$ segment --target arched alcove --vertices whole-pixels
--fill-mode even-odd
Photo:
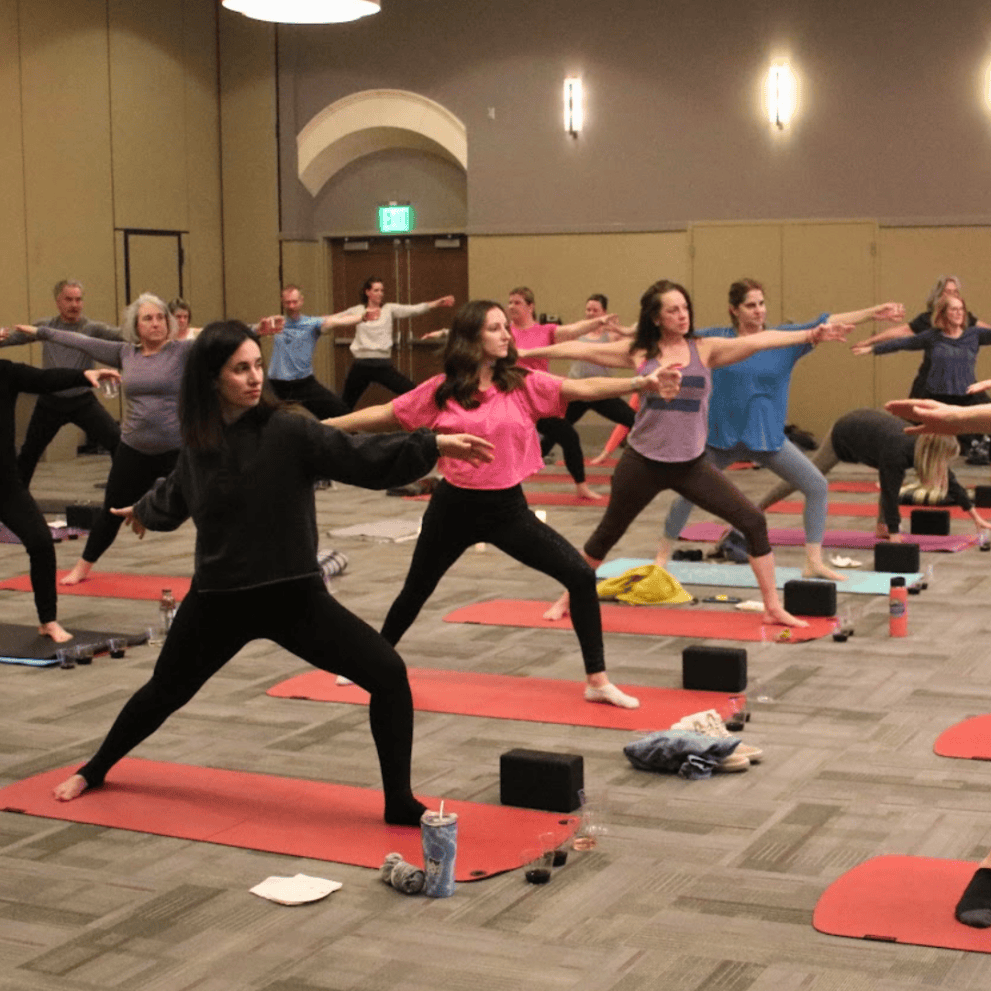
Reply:
[[[385,149],[408,148],[436,154],[467,170],[467,142],[465,126],[458,118],[440,104],[421,95],[407,91],[379,89],[352,94],[325,107],[306,124],[297,136],[297,174],[311,195],[316,196],[334,174],[359,158]]]

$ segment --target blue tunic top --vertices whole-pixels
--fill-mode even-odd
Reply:
[[[797,361],[813,349],[809,343],[761,351],[742,361],[712,370],[712,394],[709,405],[708,444],[712,447],[727,450],[739,446],[755,451],[778,451],[785,442],[784,428],[787,414],[791,373]],[[733,327],[713,327],[697,331],[698,336],[734,338],[738,336]],[[784,325],[772,329],[784,331],[813,329],[825,321],[830,314],[824,313],[810,323]]]
[[[269,371],[269,378],[284,381],[292,381],[307,378],[313,374],[312,362],[313,352],[320,337],[323,320],[322,316],[301,316],[294,320],[286,319],[281,333],[273,336],[273,348]]]

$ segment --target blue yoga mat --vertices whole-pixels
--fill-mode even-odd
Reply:
[[[30,666],[47,667],[58,665],[59,661],[54,658],[30,658],[20,657],[0,656],[0,664],[10,664]]]
[[[745,565],[723,564],[703,562],[669,561],[666,570],[683,585],[699,585],[738,588],[757,588],[758,584],[751,568]],[[856,594],[889,595],[891,578],[901,574],[909,587],[922,579],[922,573],[897,573],[866,571],[862,569],[838,569],[846,576],[846,580],[836,583],[837,591]],[[602,563],[597,570],[597,578],[603,579],[617,576],[632,568],[640,567],[653,562],[647,559],[620,558]],[[801,569],[794,567],[775,567],[776,586],[782,589],[786,581],[803,578]]]

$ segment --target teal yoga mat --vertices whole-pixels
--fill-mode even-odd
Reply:
[[[752,569],[746,565],[699,562],[669,561],[666,570],[683,585],[698,585],[757,589],[758,585]],[[889,595],[891,578],[899,574],[905,578],[906,585],[911,586],[922,579],[922,573],[895,573],[866,571],[862,569],[836,569],[846,576],[845,581],[836,583],[837,591],[856,594]],[[604,562],[596,572],[599,580],[617,576],[630,569],[653,563],[647,559],[620,558]],[[782,589],[786,581],[803,578],[800,568],[788,567],[775,567],[776,586]]]

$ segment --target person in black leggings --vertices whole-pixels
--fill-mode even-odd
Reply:
[[[49,394],[70,388],[96,385],[101,378],[117,378],[117,372],[55,368],[42,369],[0,359],[0,520],[22,543],[29,556],[31,584],[39,620],[39,633],[61,643],[73,638],[57,621],[56,558],[51,531],[39,508],[22,479],[17,466],[15,451],[15,407],[19,392]],[[9,331],[0,328],[0,339],[6,339]]]
[[[371,694],[369,715],[384,787],[386,822],[416,826],[425,807],[412,794],[410,776],[413,718],[412,701],[404,662],[378,633],[339,604],[327,591],[319,571],[313,481],[321,476],[375,489],[419,478],[435,463],[438,453],[477,460],[489,456],[487,443],[462,434],[438,439],[431,432],[356,439],[321,425],[306,412],[282,408],[266,389],[258,338],[242,322],[229,321],[208,325],[192,346],[183,376],[180,412],[183,446],[176,469],[133,506],[113,510],[142,535],[145,529],[173,530],[191,515],[197,527],[196,560],[192,587],[178,609],[150,680],[127,702],[95,756],[54,790],[56,799],[67,801],[100,784],[109,770],[183,705],[248,641],[266,637],[323,670],[346,674]]]

